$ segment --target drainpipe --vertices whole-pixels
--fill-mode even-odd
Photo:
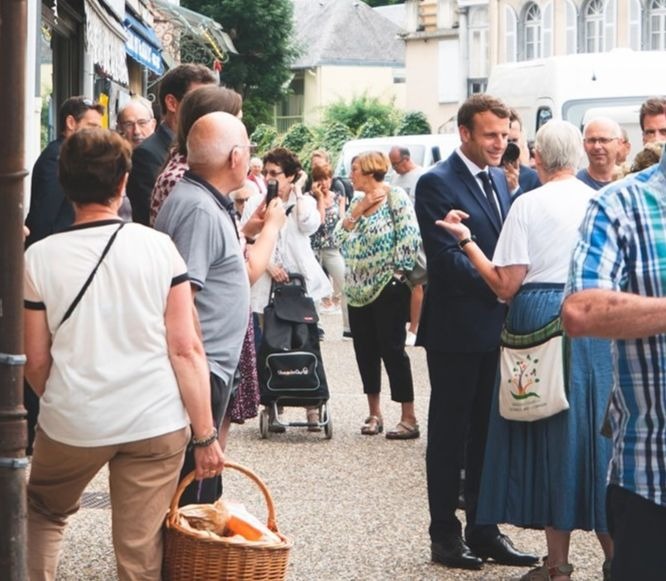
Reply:
[[[23,405],[23,326],[22,322],[23,306],[23,183],[26,175],[24,146],[26,50],[27,36],[27,0],[3,0],[0,4],[0,74],[5,90],[0,91],[0,111],[7,113],[0,116],[0,164],[0,294],[0,569],[2,578],[11,581],[24,581],[27,577],[26,542],[26,498],[25,487],[27,460],[24,456],[27,439],[25,412]]]

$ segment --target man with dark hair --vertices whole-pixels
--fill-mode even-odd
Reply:
[[[471,239],[458,241],[435,224],[452,209],[464,210],[469,216],[466,223],[474,234],[476,243],[488,258],[492,257],[503,222],[510,205],[510,196],[504,172],[497,168],[507,145],[510,112],[502,102],[488,95],[472,95],[457,112],[461,146],[444,161],[423,174],[416,186],[415,207],[427,257],[428,281],[416,344],[425,347],[431,387],[426,458],[432,560],[450,567],[482,569],[483,559],[491,558],[501,564],[528,566],[536,563],[538,557],[518,551],[496,525],[478,525],[475,519],[492,394],[497,378],[500,333],[507,309],[485,283],[462,250]],[[461,525],[456,516],[461,468],[464,458],[465,471],[465,500],[467,524],[463,541]]]
[[[58,164],[60,148],[65,139],[80,129],[101,127],[104,106],[82,96],[74,96],[66,100],[59,110],[58,119],[59,137],[49,143],[39,156],[32,170],[30,208],[25,222],[29,232],[26,241],[26,248],[48,236],[69,227],[74,222],[74,208],[65,195],[58,178]],[[24,405],[27,411],[28,435],[27,455],[31,454],[39,408],[39,400],[27,383],[24,383]]]
[[[197,64],[182,64],[167,72],[160,82],[159,93],[162,121],[153,134],[134,150],[132,158],[132,169],[127,186],[127,194],[131,203],[133,220],[145,225],[149,225],[150,209],[150,198],[158,173],[166,161],[170,147],[174,141],[177,122],[177,113],[180,103],[187,92],[201,86],[218,82],[214,73],[205,66]]]
[[[643,144],[658,141],[666,141],[666,97],[654,97],[646,100],[641,106],[639,116],[639,120],[643,138]]]
[[[26,224],[30,231],[26,241],[26,247],[42,239],[71,225],[74,219],[74,212],[71,204],[66,198],[58,179],[58,163],[60,147],[65,139],[80,129],[100,127],[104,109],[102,105],[81,96],[75,96],[66,100],[60,108],[58,118],[59,138],[50,142],[37,159],[32,173],[30,207],[26,220]]]
[[[522,120],[516,109],[510,108],[510,121],[508,142],[516,145],[520,150],[520,157],[513,162],[504,159],[502,164],[512,197],[515,197],[541,186],[538,176],[535,170],[522,163],[523,159],[529,159],[529,153],[527,149],[524,135],[522,131]]]

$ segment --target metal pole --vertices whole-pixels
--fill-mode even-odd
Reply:
[[[24,145],[26,48],[27,38],[27,0],[1,0],[0,6],[0,70],[3,88],[0,92],[0,176],[0,565],[1,577],[10,581],[24,581],[27,577],[26,542],[26,499],[25,486],[27,461],[23,454],[27,443],[25,412],[23,405],[23,327],[22,323],[23,237],[23,182],[26,175]]]

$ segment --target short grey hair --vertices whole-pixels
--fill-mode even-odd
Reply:
[[[617,121],[609,117],[599,116],[586,121],[583,131],[583,136],[591,125],[596,124],[602,125],[604,128],[609,129],[611,133],[611,137],[618,138],[622,138],[622,131],[621,127]]]
[[[570,169],[575,171],[584,154],[581,131],[569,122],[561,120],[551,120],[538,130],[535,140],[535,149],[539,154],[543,169],[547,174],[563,169]]]

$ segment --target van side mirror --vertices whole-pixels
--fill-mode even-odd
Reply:
[[[440,161],[441,159],[441,153],[440,149],[438,145],[436,145],[431,148],[433,162],[436,163]]]

